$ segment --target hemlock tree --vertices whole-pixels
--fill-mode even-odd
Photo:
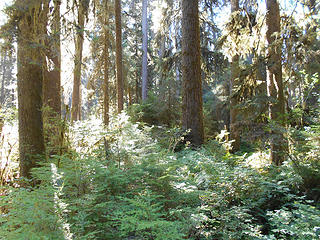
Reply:
[[[148,39],[148,27],[147,12],[148,0],[143,0],[142,7],[142,27],[143,39],[142,48],[143,52],[142,65],[142,99],[143,101],[147,99],[147,95],[148,75],[147,69],[148,61],[147,57]]]
[[[123,72],[122,67],[123,69],[122,62],[122,36],[121,15],[121,0],[115,0],[115,15],[116,35],[116,69],[117,89],[118,109],[118,113],[120,113],[123,109],[123,93],[124,89],[123,84]]]
[[[277,42],[279,38],[280,30],[280,16],[279,5],[277,0],[266,0],[267,12],[266,18],[266,22],[267,30],[266,35],[269,46],[268,47],[267,80],[267,86],[268,96],[272,98],[271,102],[269,104],[269,116],[271,121],[282,127],[285,127],[285,101],[283,89],[282,73],[281,52],[281,44]],[[287,142],[285,139],[281,130],[273,129],[272,131],[271,148],[271,161],[276,165],[281,165],[284,160],[284,154],[287,148]]]
[[[17,54],[18,58],[18,104],[19,126],[20,175],[20,176],[29,178],[31,169],[37,166],[40,159],[38,155],[44,154],[44,146],[43,129],[42,114],[41,110],[42,106],[42,88],[43,72],[42,65],[43,61],[40,50],[41,50],[41,44],[39,38],[42,34],[43,1],[39,0],[16,0],[15,5],[19,20],[18,25],[18,50]]]
[[[186,140],[191,142],[192,146],[198,146],[202,144],[204,140],[203,118],[202,101],[202,82],[201,77],[200,54],[200,34],[199,17],[198,0],[182,0],[182,62],[181,66],[182,70],[183,90],[182,109],[182,125],[185,130],[192,130],[186,135]]]
[[[231,68],[231,74],[230,89],[231,87],[230,96],[230,140],[232,140],[232,152],[236,152],[239,151],[240,147],[240,134],[239,127],[237,123],[238,111],[237,107],[238,103],[238,99],[235,95],[240,83],[239,77],[240,73],[239,62],[239,56],[237,53],[232,57]],[[234,14],[239,11],[239,0],[231,0],[231,12],[233,18]],[[236,38],[238,37],[237,35]]]

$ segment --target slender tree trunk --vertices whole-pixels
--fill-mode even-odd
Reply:
[[[176,90],[175,94],[176,98],[179,98],[180,94],[180,87],[176,87],[181,85],[180,75],[179,66],[179,62],[180,61],[176,60],[175,65],[175,71],[176,83],[175,92]],[[178,42],[178,31],[176,26],[175,28],[175,44],[176,52],[178,52],[179,45]]]
[[[129,100],[128,104],[130,107],[133,103],[132,93],[132,89],[129,85],[128,88],[128,95],[129,99],[127,100]]]
[[[83,52],[84,32],[84,28],[86,12],[87,12],[86,6],[84,2],[86,0],[80,0],[79,2],[78,13],[78,20],[76,28],[77,32],[76,40],[75,44],[75,48],[74,71],[74,78],[73,87],[72,102],[71,121],[74,121],[81,120],[81,92],[80,94],[81,88],[81,79],[82,57]]]
[[[166,87],[168,87],[164,84],[166,84],[165,78],[166,80],[167,70],[164,69],[164,57],[166,45],[165,38],[165,36],[161,36],[159,40],[160,41],[159,52],[159,63],[161,67],[159,80],[158,85],[159,93],[159,97],[162,99],[166,99],[167,90]]]
[[[191,131],[187,136],[186,140],[191,142],[192,145],[197,146],[201,145],[204,140],[203,118],[202,101],[202,85],[200,61],[200,34],[199,19],[198,0],[182,0],[182,70],[183,88],[182,111],[182,125],[185,130],[190,129]]]
[[[109,39],[108,30],[107,30],[109,22],[109,17],[108,0],[105,0],[105,12],[104,17],[105,15],[104,26],[104,74],[104,83],[103,87],[104,97],[104,122],[105,126],[109,126],[109,73],[108,75],[109,67],[109,55],[108,51]]]
[[[147,55],[148,35],[148,27],[147,14],[148,0],[143,0],[142,7],[142,12],[143,10],[142,17],[142,27],[143,39],[142,48],[143,52],[142,71],[142,99],[143,101],[147,99],[147,95],[148,79],[147,65],[148,65]]]
[[[278,125],[284,128],[285,126],[285,102],[283,90],[282,72],[281,53],[281,44],[276,44],[275,42],[278,38],[274,33],[280,33],[280,16],[279,5],[277,0],[266,0],[267,10],[266,22],[267,28],[267,32],[266,36],[269,45],[268,52],[267,85],[268,94],[273,100],[269,105],[269,116],[271,120]],[[273,136],[271,144],[271,161],[277,165],[281,165],[284,160],[285,154],[286,149],[287,151],[287,142],[284,137],[282,132],[273,128],[272,133]]]
[[[122,62],[122,36],[121,15],[121,0],[115,0],[115,13],[116,33],[116,68],[117,88],[118,108],[118,113],[120,113],[123,109],[123,81],[123,72],[122,67],[123,69]]]
[[[40,159],[40,155],[44,154],[44,146],[43,129],[42,114],[41,110],[42,106],[42,63],[43,63],[39,45],[40,45],[39,38],[43,33],[41,31],[41,21],[39,18],[41,14],[41,5],[42,1],[24,0],[17,0],[16,2],[18,11],[21,16],[18,25],[18,50],[17,54],[18,60],[18,104],[19,126],[19,140],[20,162],[20,176],[30,178],[31,176],[30,170],[37,166]]]
[[[139,88],[140,81],[139,81],[140,79],[139,72],[138,68],[136,68],[135,73],[135,89],[136,99],[136,103],[140,103],[139,102],[142,97],[140,96],[142,93],[142,91],[140,91],[140,86]],[[136,36],[135,47],[135,56],[139,57],[138,56],[138,40]]]
[[[135,98],[135,103],[139,103],[141,98],[142,98],[142,91],[140,87],[140,82],[141,76],[140,76],[138,67],[136,67],[135,70]],[[137,33],[135,36],[135,57],[138,58],[139,46],[139,38]],[[136,1],[132,1],[132,8],[136,10]],[[136,18],[135,21],[135,26],[138,27],[138,22]]]
[[[4,91],[5,87],[6,69],[6,64],[7,54],[5,51],[2,61],[2,79],[1,90],[0,105],[0,109],[1,107],[5,102],[5,95]]]
[[[238,111],[237,107],[238,103],[238,99],[235,95],[236,91],[240,84],[239,75],[240,75],[239,62],[239,56],[240,55],[236,54],[232,57],[231,69],[230,94],[231,95],[230,100],[230,140],[232,140],[232,152],[236,152],[239,151],[240,147],[240,131],[238,121],[237,119],[238,115]],[[239,0],[231,0],[231,14],[233,14],[238,11],[239,11]]]

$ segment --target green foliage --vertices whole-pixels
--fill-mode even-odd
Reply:
[[[240,155],[230,155],[222,144],[216,141],[209,141],[202,149],[194,150],[186,148],[178,153],[172,152],[171,143],[180,137],[180,129],[152,128],[142,126],[131,122],[126,114],[122,114],[112,119],[109,129],[104,129],[101,120],[93,119],[80,123],[69,129],[68,138],[73,144],[65,155],[55,157],[33,173],[41,184],[34,188],[6,188],[4,197],[0,207],[1,211],[0,233],[3,239],[44,239],[200,239],[316,239],[319,234],[319,210],[314,202],[305,200],[306,175],[316,179],[318,170],[314,162],[318,155],[317,128],[302,133],[304,148],[297,148],[294,156],[299,157],[299,166],[292,162],[287,162],[281,167],[265,164],[267,155],[262,153],[256,153]],[[60,163],[60,168],[55,167],[58,158]],[[302,174],[302,166],[306,172]]]
[[[173,105],[169,103],[164,103],[160,96],[150,93],[146,101],[139,104],[134,104],[128,108],[128,113],[134,122],[144,122],[151,125],[163,125],[171,126],[176,124],[179,120],[180,112],[179,105],[175,104]]]
[[[300,186],[301,189],[309,198],[319,202],[320,198],[320,160],[319,156],[320,146],[320,137],[319,139],[320,130],[319,125],[312,125],[314,126],[306,127],[302,130],[291,129],[291,141],[294,142],[292,152],[290,156],[295,174],[302,179]]]
[[[22,187],[18,189],[11,188],[7,189],[7,195],[2,198],[0,208],[5,211],[1,212],[0,224],[0,239],[40,239],[65,239],[61,219],[63,211],[58,205],[56,195],[59,190],[51,184],[51,177],[50,168],[44,167],[36,170],[35,174],[42,183],[38,188]]]
[[[119,226],[119,229],[121,233],[120,237],[123,239],[129,238],[130,236],[137,239],[164,239],[183,239],[184,235],[181,231],[183,226],[181,222],[177,221],[168,221],[165,216],[167,214],[163,210],[164,206],[163,205],[162,196],[157,197],[150,192],[146,191],[137,196],[133,198],[127,198],[119,199],[121,205],[121,200],[124,204],[124,209],[120,209],[114,213],[115,217],[111,220],[118,222]]]
[[[283,206],[280,210],[276,210],[272,212],[267,213],[268,217],[270,220],[270,224],[272,227],[272,234],[269,235],[267,239],[284,239],[288,240],[293,239],[297,240],[314,239],[320,239],[320,210],[306,203],[300,202],[296,202],[289,206]]]

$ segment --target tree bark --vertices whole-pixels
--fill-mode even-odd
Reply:
[[[232,58],[231,68],[230,95],[230,140],[232,140],[232,147],[231,151],[236,152],[240,150],[240,127],[238,121],[238,112],[237,105],[239,104],[237,96],[235,96],[237,90],[240,84],[239,75],[240,75],[239,60],[239,55],[236,53]],[[239,0],[231,0],[231,14],[233,14],[238,11],[239,11]]]
[[[56,154],[60,154],[61,138],[61,133],[59,123],[61,116],[61,73],[60,75],[61,67],[61,57],[60,34],[61,30],[60,19],[60,10],[61,0],[53,0],[54,6],[52,10],[49,7],[49,0],[46,4],[48,17],[51,16],[50,21],[50,27],[51,33],[47,37],[45,45],[46,45],[46,59],[44,68],[43,91],[43,104],[47,109],[43,112],[43,116],[46,148],[48,155]],[[48,31],[45,25],[44,32]]]
[[[115,13],[116,33],[116,68],[117,88],[118,109],[118,114],[119,112],[120,114],[123,109],[123,84],[122,55],[122,36],[121,15],[121,0],[115,0]]]
[[[147,95],[148,77],[147,67],[148,63],[147,55],[148,35],[148,27],[147,14],[148,0],[143,0],[142,7],[142,27],[143,39],[142,48],[143,52],[142,71],[142,99],[143,101],[147,99]]]
[[[74,121],[81,120],[81,92],[80,94],[81,88],[81,78],[82,58],[83,50],[84,34],[84,30],[85,18],[87,10],[87,7],[85,3],[85,0],[81,0],[79,1],[78,12],[78,19],[76,29],[77,33],[75,45],[75,49],[74,70],[74,80],[73,85],[72,104],[71,119],[72,123]]]
[[[277,44],[278,37],[274,34],[280,33],[280,14],[279,5],[277,0],[266,0],[267,10],[266,20],[267,30],[266,36],[269,45],[268,52],[267,82],[267,86],[268,96],[272,98],[272,100],[269,104],[269,116],[271,121],[275,123],[282,128],[286,127],[285,126],[285,102],[283,88],[282,74],[281,51],[281,44]],[[281,165],[284,160],[285,154],[287,147],[287,143],[282,132],[274,128],[272,131],[271,150],[270,160],[276,165]]]
[[[109,77],[108,73],[109,69],[109,54],[108,50],[109,40],[108,30],[107,30],[109,22],[109,17],[108,0],[104,0],[105,6],[105,10],[104,17],[105,15],[104,24],[104,48],[103,52],[104,58],[104,83],[103,87],[104,97],[104,125],[107,127],[109,124]]]
[[[43,35],[42,31],[40,17],[42,9],[41,7],[42,1],[24,0],[17,0],[16,2],[20,17],[18,25],[18,49],[17,53],[18,61],[18,98],[19,132],[20,169],[20,176],[30,178],[31,176],[30,170],[37,166],[44,152],[43,125],[41,107],[42,109],[42,88],[43,72],[42,68],[43,60],[40,50],[39,36]]]
[[[198,146],[202,144],[204,140],[203,118],[202,99],[202,85],[200,59],[200,32],[199,19],[198,0],[182,0],[182,72],[183,88],[182,111],[182,125],[185,130],[190,130],[186,137],[186,140],[191,142],[192,146]]]
[[[60,75],[61,65],[61,59],[60,34],[61,30],[60,21],[60,8],[61,0],[54,0],[54,8],[52,13],[53,19],[51,26],[51,32],[50,39],[52,40],[47,41],[47,61],[45,71],[46,69],[44,80],[44,104],[50,108],[56,117],[61,117],[61,79]]]
[[[6,70],[6,63],[7,53],[5,52],[3,57],[2,60],[2,78],[1,91],[0,104],[0,108],[4,105],[5,101],[5,92],[4,94],[5,86]]]

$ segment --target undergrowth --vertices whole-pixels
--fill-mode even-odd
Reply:
[[[319,176],[319,148],[316,128],[303,133],[304,137],[292,136],[292,142],[305,141],[304,154],[301,149],[293,148],[289,159],[281,168],[268,164],[254,164],[266,159],[267,154],[245,155],[230,155],[219,142],[211,141],[198,150],[193,150],[186,147],[179,152],[174,152],[172,147],[182,135],[175,129],[148,127],[142,124],[132,123],[124,113],[113,119],[109,129],[103,129],[101,121],[94,119],[75,124],[67,133],[70,144],[68,152],[61,156],[53,156],[39,168],[34,170],[34,176],[40,183],[36,188],[3,186],[0,207],[0,239],[149,239],[165,240],[190,239],[318,239],[320,235],[320,216],[318,192],[320,187],[316,182]],[[20,178],[15,185],[20,185]]]

